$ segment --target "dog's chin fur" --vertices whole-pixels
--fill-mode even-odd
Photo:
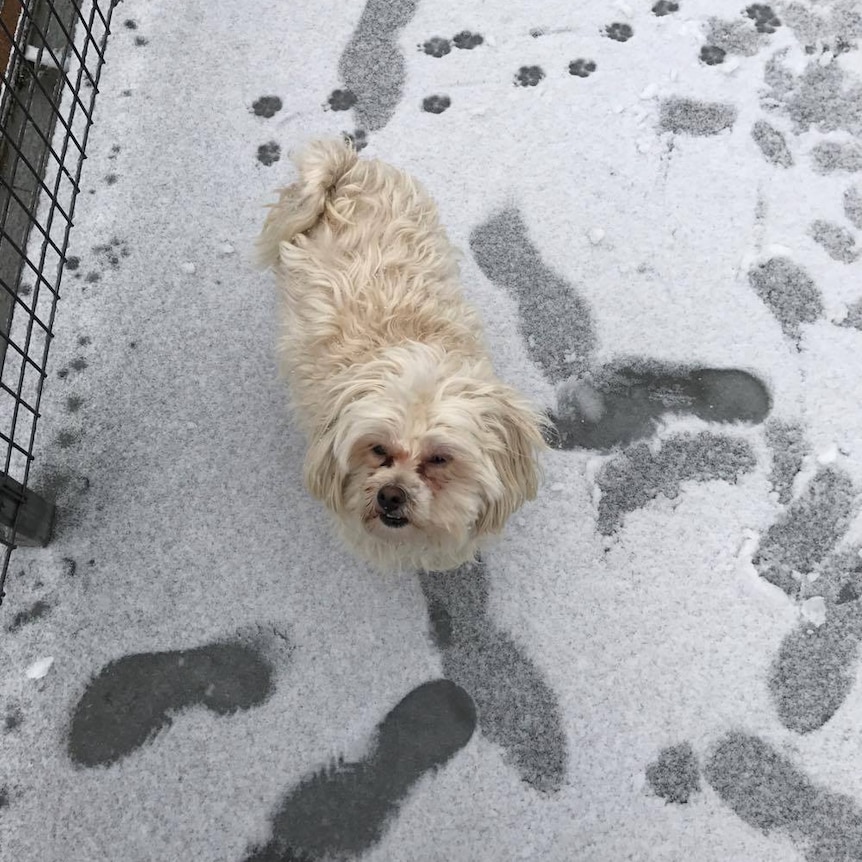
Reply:
[[[321,142],[310,146],[297,160],[300,181],[281,192],[280,201],[272,207],[258,244],[262,264],[276,268],[284,298],[284,333],[280,346],[283,368],[290,383],[296,414],[309,440],[305,469],[306,486],[336,517],[343,539],[362,557],[383,569],[448,570],[472,559],[488,537],[500,532],[511,514],[537,493],[545,417],[493,374],[476,312],[461,297],[455,253],[438,222],[435,205],[419,185],[406,174],[378,161],[361,160],[345,142]],[[377,503],[379,491],[396,486],[405,499],[389,519]]]

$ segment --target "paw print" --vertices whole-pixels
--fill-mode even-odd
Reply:
[[[70,256],[66,261],[65,266],[72,274],[72,278],[81,279],[83,274],[84,285],[81,290],[86,291],[88,287],[99,284],[105,275],[110,277],[110,273],[119,271],[123,259],[130,257],[131,250],[127,242],[117,237],[113,237],[109,242],[98,244],[91,248],[91,252],[95,259],[90,268],[84,275],[81,270],[81,259],[77,256]]]
[[[51,611],[51,605],[47,602],[41,599],[36,601],[27,609],[17,612],[10,622],[6,627],[7,633],[14,633],[24,626],[32,623],[43,617]]]
[[[633,30],[631,26],[625,23],[613,22],[605,27],[604,34],[610,39],[621,42],[627,42],[633,35]]]
[[[352,91],[345,89],[334,89],[327,100],[329,107],[335,111],[345,111],[354,107],[357,102],[357,97]]]
[[[364,149],[368,144],[366,132],[362,129],[357,129],[350,133],[343,133],[346,140],[350,142],[356,150],[358,152]]]
[[[527,87],[536,87],[545,76],[545,74],[541,67],[535,66],[521,66],[515,77],[514,82],[516,86]]]
[[[705,45],[701,47],[700,56],[701,61],[707,65],[713,66],[723,63],[727,52],[722,48],[710,45]]]
[[[271,118],[282,109],[283,105],[281,98],[277,96],[268,95],[259,97],[252,105],[252,111],[255,116],[261,117],[267,119]]]
[[[449,40],[441,37],[433,37],[420,46],[421,50],[426,54],[433,57],[440,58],[451,52],[451,45]]]
[[[769,34],[773,34],[782,23],[775,14],[770,6],[762,4],[752,4],[745,8],[745,14],[755,22],[755,26],[758,32]]]
[[[651,11],[658,17],[662,17],[679,11],[679,4],[673,0],[658,0],[652,7]]]
[[[115,271],[119,270],[121,259],[129,257],[131,253],[127,243],[117,237],[113,237],[110,242],[97,245],[92,248],[92,252],[96,255],[98,263],[103,270],[107,267]]]
[[[457,34],[453,37],[452,41],[456,48],[464,50],[471,50],[483,44],[484,40],[482,35],[465,30]]]
[[[423,99],[422,106],[422,110],[429,113],[438,114],[442,113],[450,107],[451,103],[450,97],[443,95],[432,95]]]
[[[580,58],[570,62],[568,67],[569,75],[585,78],[595,71],[597,67],[595,62],[591,60],[587,60]]]
[[[257,152],[257,160],[265,166],[270,166],[280,160],[281,150],[280,145],[274,141],[270,141],[259,146]]]

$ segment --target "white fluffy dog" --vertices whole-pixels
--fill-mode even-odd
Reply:
[[[439,223],[435,205],[420,185],[405,173],[379,161],[361,159],[347,142],[328,141],[312,144],[296,160],[299,176],[272,207],[258,242],[261,263],[276,269],[284,299],[284,331],[280,349],[296,412],[309,441],[305,470],[307,488],[336,515],[345,539],[359,555],[383,569],[449,570],[473,558],[485,537],[500,531],[511,514],[538,492],[538,454],[543,448],[544,416],[494,374],[476,311],[462,298],[456,255]]]

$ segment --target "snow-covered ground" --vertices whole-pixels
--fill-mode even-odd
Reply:
[[[327,859],[588,862],[623,860],[858,860],[862,857],[862,770],[858,646],[862,636],[862,398],[862,264],[856,238],[862,227],[862,16],[851,2],[751,4],[719,0],[614,2],[225,1],[126,0],[116,9],[51,357],[32,484],[61,505],[55,540],[47,549],[16,551],[6,591],[0,672],[0,859],[76,862],[192,859],[200,862]],[[303,442],[292,426],[273,357],[278,308],[272,280],[249,267],[249,247],[275,189],[293,178],[287,155],[310,138],[342,133],[426,183],[458,248],[466,291],[483,312],[499,373],[549,407],[561,431],[542,492],[480,564],[450,575],[380,576],[352,559],[331,536],[325,514],[300,486]]]

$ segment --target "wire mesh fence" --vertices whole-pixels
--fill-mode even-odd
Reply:
[[[41,545],[49,541],[54,507],[28,488],[43,386],[75,204],[115,0],[0,0],[0,67],[3,71],[0,107],[0,541],[3,545],[0,578],[1,604],[11,552],[18,545]]]

